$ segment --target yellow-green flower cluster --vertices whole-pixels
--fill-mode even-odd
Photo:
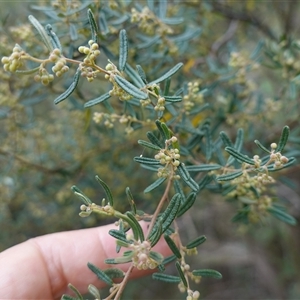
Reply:
[[[204,100],[203,94],[199,92],[200,90],[200,83],[199,81],[195,81],[193,82],[189,82],[188,85],[188,92],[187,94],[183,96],[183,108],[186,114],[189,114],[190,110],[194,108],[195,105],[203,104],[203,100]]]
[[[55,63],[53,67],[52,68],[53,74],[54,72],[57,77],[61,77],[64,73],[68,72],[69,68],[66,64],[67,64],[67,62],[65,58],[62,55],[60,50],[56,48],[51,53],[49,57],[49,60],[54,63]]]
[[[151,243],[148,241],[139,242],[141,241],[135,241],[134,243],[129,246],[134,252],[132,259],[132,262],[135,267],[139,270],[155,269],[158,265],[158,262],[153,259],[148,255],[150,255],[151,247]]]
[[[37,74],[34,76],[34,80],[37,82],[41,82],[43,85],[47,85],[54,80],[54,76],[53,74],[49,74],[47,70],[43,67],[42,66],[39,70],[39,74]]]
[[[78,49],[79,52],[86,55],[86,56],[83,61],[80,65],[81,72],[81,76],[85,77],[90,82],[94,80],[95,79],[98,72],[96,69],[96,71],[92,68],[96,63],[96,59],[101,53],[99,49],[99,45],[95,42],[92,40],[88,41],[89,47],[84,46],[80,46]]]
[[[26,53],[24,51],[18,44],[16,44],[11,55],[8,57],[6,56],[2,57],[1,61],[3,65],[4,70],[7,71],[14,72],[16,71],[23,66],[23,61],[22,59]]]
[[[179,149],[175,148],[170,148],[169,150],[169,145],[172,143],[176,143],[178,138],[174,136],[165,142],[166,146],[165,148],[160,150],[154,157],[154,158],[160,162],[160,164],[164,165],[164,167],[158,169],[158,174],[157,172],[158,177],[167,177],[171,175],[175,177],[176,178],[179,176],[174,174],[180,164],[180,153]]]

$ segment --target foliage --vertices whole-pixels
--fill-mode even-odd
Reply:
[[[186,299],[199,299],[200,293],[191,286],[203,277],[222,278],[221,272],[210,269],[191,269],[188,259],[207,238],[203,235],[184,242],[184,227],[180,221],[208,191],[211,198],[216,193],[235,204],[238,209],[231,221],[244,224],[259,223],[265,224],[273,217],[291,225],[296,225],[296,218],[289,214],[276,195],[275,187],[279,185],[278,176],[294,165],[299,154],[298,144],[299,140],[295,124],[298,120],[296,96],[298,92],[299,68],[295,61],[300,49],[298,42],[287,36],[277,37],[259,22],[254,24],[271,39],[245,43],[252,53],[239,52],[239,42],[236,24],[231,22],[227,32],[210,46],[209,28],[214,24],[213,12],[220,12],[229,17],[228,7],[211,1],[179,3],[147,1],[147,7],[138,2],[52,1],[50,6],[31,5],[31,9],[40,16],[41,22],[31,14],[28,19],[36,30],[34,34],[30,27],[23,28],[21,36],[10,54],[8,41],[4,35],[2,89],[8,89],[12,94],[2,98],[3,143],[0,152],[6,162],[2,183],[7,188],[8,202],[3,204],[8,214],[24,203],[28,193],[25,186],[31,182],[31,173],[37,170],[43,174],[36,183],[53,194],[58,189],[58,201],[48,204],[47,213],[68,218],[70,202],[63,188],[78,176],[80,188],[85,187],[85,193],[75,186],[71,189],[82,202],[80,216],[89,217],[96,214],[115,219],[117,228],[108,233],[116,239],[116,253],[122,253],[106,260],[107,264],[132,263],[126,274],[117,268],[102,270],[88,262],[88,267],[103,281],[110,286],[109,294],[105,299],[120,299],[132,269],[155,269],[154,279],[178,284],[179,290],[186,294]],[[282,86],[279,92],[267,87],[271,84],[265,79],[264,86],[258,87],[259,79],[274,69],[281,70]],[[39,194],[33,194],[26,209],[34,216],[40,213],[37,223],[44,219],[43,205],[38,209]],[[151,248],[163,237],[174,255],[167,259]],[[94,173],[103,190],[103,201],[94,201],[93,183],[87,178]],[[39,120],[35,104],[43,101],[49,92],[56,107],[47,102]],[[13,171],[25,178],[18,189],[9,188],[14,184]],[[166,265],[175,260],[176,276],[165,273]],[[88,290],[95,298],[100,299],[100,291],[90,284]],[[51,126],[40,122],[50,109]],[[120,201],[126,193],[131,209]],[[78,298],[83,298],[75,286],[69,286]],[[148,229],[144,232],[139,221],[149,222]],[[113,281],[115,277],[123,278],[120,284]],[[10,35],[21,31],[17,28],[10,31]],[[261,130],[262,126],[269,128],[267,133]],[[7,72],[17,74],[10,78]],[[62,299],[73,298],[63,294]],[[204,20],[199,20],[199,15],[205,16]],[[32,134],[36,140],[27,139]],[[90,226],[97,222],[92,219]],[[51,147],[53,151],[44,150]]]

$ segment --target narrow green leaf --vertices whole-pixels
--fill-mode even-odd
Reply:
[[[182,17],[178,17],[176,18],[162,18],[161,20],[164,24],[171,25],[178,25],[182,23],[183,21],[184,23],[184,18]]]
[[[187,289],[188,286],[187,281],[183,272],[181,268],[181,266],[179,262],[177,260],[175,264],[175,265],[178,273],[180,277],[182,282]]]
[[[183,204],[185,200],[185,195],[183,191],[179,182],[179,180],[174,180],[173,183],[175,192],[180,194],[181,196],[181,200]]]
[[[144,191],[144,193],[148,193],[150,192],[162,184],[166,179],[166,177],[161,177],[159,178],[147,187]]]
[[[122,269],[114,268],[110,268],[102,271],[104,272],[104,273],[112,279],[117,278],[123,278],[125,275],[124,271],[120,270]]]
[[[123,256],[115,258],[110,258],[105,260],[105,263],[108,264],[121,264],[131,262],[132,258],[132,255],[130,255],[124,256],[123,254]]]
[[[126,234],[124,232],[114,229],[110,229],[108,233],[113,237],[128,244],[129,243],[131,242],[128,239],[127,241]]]
[[[158,228],[159,223],[161,222],[162,229],[162,233],[164,233],[169,227],[172,223],[176,217],[179,208],[181,203],[181,196],[178,192],[172,198],[169,203],[169,204],[166,209],[161,215],[159,219],[155,224],[153,228],[149,234],[147,239],[152,240],[154,235],[155,235]]]
[[[42,39],[47,48],[50,52],[54,50],[53,46],[49,37],[43,26],[40,23],[34,16],[30,15],[28,17],[29,20],[35,28],[36,28]]]
[[[200,245],[206,241],[206,237],[203,235],[201,236],[187,244],[186,247],[187,249],[191,249],[196,247]]]
[[[277,207],[273,206],[272,206],[267,209],[268,212],[278,219],[288,224],[292,225],[296,225],[297,223],[296,219],[292,216],[287,213],[281,209]]]
[[[242,128],[239,128],[237,132],[237,135],[234,147],[237,151],[241,151],[244,139],[244,132]]]
[[[179,174],[181,178],[193,191],[197,192],[199,190],[199,186],[190,175],[187,169],[183,163],[180,163],[180,164],[177,169],[177,173]]]
[[[170,139],[172,135],[172,133],[170,129],[168,127],[164,122],[161,122],[161,127],[164,132],[164,137],[165,135],[166,139]]]
[[[120,42],[119,49],[119,70],[122,71],[125,69],[128,53],[128,43],[126,31],[125,29],[122,29],[119,34],[119,44]]]
[[[122,247],[126,247],[125,248],[129,247],[129,245],[133,242],[132,240],[125,242],[122,240],[117,239],[116,242],[116,252],[119,253]]]
[[[148,158],[141,156],[136,156],[138,157],[134,157],[134,161],[138,162],[142,164],[149,165],[160,165],[160,162],[157,160],[153,158]]]
[[[74,286],[70,283],[68,285],[69,290],[70,289],[75,293],[77,297],[76,299],[79,300],[83,300],[83,297],[76,287]]]
[[[76,88],[78,84],[80,76],[80,72],[79,68],[78,68],[74,76],[72,84],[68,87],[68,89],[54,100],[54,103],[57,104],[69,97],[74,91]]]
[[[169,136],[170,136],[169,130],[168,127],[164,126],[164,128],[162,124],[164,124],[164,123],[158,120],[156,120],[155,123],[160,133],[163,138],[164,141],[170,138]]]
[[[106,16],[103,10],[101,10],[99,16],[99,24],[102,36],[103,35],[107,35],[110,31],[107,23]]]
[[[36,72],[40,69],[40,66],[37,67],[33,69],[25,70],[16,70],[16,73],[22,75],[28,75],[32,74]]]
[[[149,238],[148,238],[151,244],[151,247],[153,247],[157,244],[160,239],[162,235],[162,220],[163,219],[159,218],[156,223],[155,226],[152,231],[152,235],[149,234]]]
[[[170,264],[169,263],[174,261],[175,259],[176,261],[176,256],[175,255],[171,255],[169,256],[164,258],[163,262],[161,263],[164,265]]]
[[[168,96],[170,89],[171,78],[169,78],[165,81],[164,86],[164,90],[163,94],[165,96],[163,97]],[[176,96],[180,96],[178,95],[182,93],[175,93]]]
[[[212,154],[213,148],[212,139],[210,131],[210,129],[209,125],[205,125],[203,129],[205,136],[206,143],[205,144],[205,155],[206,161],[210,161]]]
[[[149,132],[146,133],[147,136],[150,142],[156,145],[161,148],[164,148],[164,146],[162,142],[156,137],[154,133],[149,131]]]
[[[200,191],[205,188],[207,184],[208,184],[212,181],[214,177],[210,175],[206,174],[201,180],[198,185],[199,186],[199,190],[197,191]]]
[[[91,263],[87,262],[89,263],[87,264],[89,269],[94,273],[95,273],[98,278],[99,279],[103,281],[105,283],[110,286],[113,285],[113,281],[112,280],[109,276],[105,274],[105,272],[101,270],[97,267]]]
[[[220,132],[220,137],[221,137],[223,144],[224,142],[225,147],[232,147],[233,149],[234,145],[228,135],[223,131]]]
[[[84,204],[88,205],[92,204],[92,201],[85,195],[84,194],[81,190],[74,185],[74,186],[71,187],[71,190],[79,197],[83,200]]]
[[[163,96],[165,99],[165,101],[170,102],[180,102],[182,101],[182,97],[180,96]]]
[[[189,194],[186,199],[180,207],[180,208],[177,214],[177,217],[179,217],[181,216],[192,207],[196,199],[196,196],[197,194],[193,192]]]
[[[108,93],[110,92],[108,92],[103,95],[99,97],[89,101],[84,104],[84,106],[85,108],[90,107],[94,105],[98,104],[110,98],[112,96]]]
[[[63,296],[62,294],[61,300],[77,300],[81,298],[76,297],[76,298],[65,294]]]
[[[88,9],[87,13],[88,15],[88,20],[90,25],[92,36],[92,40],[96,43],[98,43],[98,28],[97,23],[95,19],[94,15],[91,9]]]
[[[88,289],[89,293],[94,297],[96,298],[94,299],[98,299],[100,300],[101,298],[99,290],[93,285],[91,284],[89,284]]]
[[[237,171],[237,172],[230,173],[223,175],[218,176],[215,178],[219,181],[229,181],[234,179],[242,175],[243,173],[242,169],[241,171]]]
[[[130,78],[133,82],[138,88],[141,88],[145,86],[145,84],[139,74],[127,63],[126,62],[125,68],[125,72]]]
[[[150,251],[149,253],[149,257],[154,260],[159,264],[161,264],[162,263],[164,258],[162,254],[158,252],[154,251]]]
[[[140,238],[140,231],[141,229],[139,223],[135,220],[136,222],[133,221],[127,214],[131,212],[127,212],[126,214],[116,213],[115,216],[117,216],[123,220],[123,221],[127,222],[130,227],[132,230],[133,235],[135,240],[139,240]]]
[[[177,43],[183,43],[188,40],[190,40],[195,37],[200,35],[201,31],[202,32],[201,28],[188,28],[184,33],[171,38],[171,40],[172,40]]]
[[[192,271],[192,273],[194,276],[209,277],[220,279],[222,278],[222,274],[219,272],[215,270],[209,269],[199,269],[201,270],[196,270]]]
[[[181,203],[181,195],[177,193],[172,198],[168,206],[164,212],[161,216],[162,222],[163,220],[162,227],[162,232],[164,233],[169,227],[172,223],[176,217]]]
[[[200,164],[202,165],[196,165],[188,166],[185,168],[189,171],[187,172],[202,172],[216,170],[222,168],[222,166],[218,164]]]
[[[52,29],[52,26],[49,24],[48,23],[45,27],[45,29],[47,33],[51,40],[51,42],[53,46],[53,48],[56,48],[60,50],[61,51],[62,51],[62,47],[60,42],[59,39],[55,33]]]
[[[179,174],[180,175],[182,179],[186,181],[190,179],[190,175],[184,163],[180,163],[180,164],[177,169]]]
[[[270,150],[269,150],[265,147],[257,140],[254,141],[257,146],[264,151],[270,154],[271,153]]]
[[[126,187],[126,190],[125,190],[127,197],[128,200],[132,210],[135,215],[137,212],[136,207],[133,196],[131,192],[129,187]]]
[[[181,278],[177,276],[169,275],[161,273],[153,273],[152,276],[153,279],[159,280],[169,283],[179,283],[181,282]]]
[[[170,237],[171,236],[165,235],[164,234],[164,238],[172,252],[176,255],[176,257],[180,259],[182,257],[180,251],[175,243]]]
[[[284,126],[284,127],[281,134],[276,150],[276,152],[282,152],[287,142],[289,136],[290,130],[288,126]]]
[[[250,158],[246,155],[243,154],[239,152],[234,148],[230,147],[226,147],[225,150],[226,151],[232,156],[238,160],[239,161],[247,163],[251,165],[255,165],[255,164],[254,160]]]
[[[143,92],[135,86],[122,77],[118,75],[115,75],[115,80],[118,85],[125,91],[129,94],[138,99],[146,99],[148,98],[148,94]]]
[[[179,63],[176,65],[166,73],[164,75],[153,81],[148,85],[150,85],[159,83],[169,78],[177,72],[183,65],[183,63]]]
[[[158,151],[162,149],[160,147],[156,145],[143,140],[138,140],[138,144],[142,145],[143,146],[154,150],[158,150]]]
[[[78,39],[78,35],[77,28],[74,24],[70,23],[69,26],[69,33],[71,41],[76,41]]]
[[[198,192],[199,190],[199,185],[195,182],[193,178],[190,177],[188,180],[184,180],[187,185],[195,192]]]
[[[100,184],[104,190],[107,197],[107,200],[111,207],[114,203],[112,194],[109,188],[106,183],[102,180],[100,179],[98,175],[95,176],[96,179]]]
[[[131,226],[133,231],[136,231],[139,239],[142,243],[143,242],[145,238],[144,239],[144,234],[141,226],[135,217],[131,212],[126,212],[126,214],[131,220],[134,225],[134,228]],[[133,224],[129,224],[131,225]]]
[[[146,75],[143,69],[140,65],[136,65],[136,68],[138,73],[140,77],[146,85],[147,82]]]

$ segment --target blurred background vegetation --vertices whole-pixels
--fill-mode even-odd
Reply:
[[[50,23],[63,43],[64,55],[75,58],[79,57],[78,46],[87,44],[90,37],[86,14],[87,7],[92,8],[98,19],[102,35],[100,41],[102,54],[99,62],[105,65],[108,58],[114,60],[118,52],[118,31],[126,27],[130,45],[129,59],[136,64],[141,64],[149,77],[157,76],[157,70],[166,69],[181,61],[185,63],[177,82],[192,82],[209,92],[203,95],[186,89],[187,95],[198,99],[200,104],[209,103],[210,108],[196,115],[192,121],[196,124],[210,115],[218,131],[225,130],[234,140],[237,128],[243,127],[248,142],[243,147],[248,154],[259,152],[253,141],[258,138],[266,146],[277,140],[284,125],[289,125],[292,130],[288,151],[299,157],[299,97],[300,51],[299,21],[300,5],[297,1],[167,1],[75,1],[0,2],[0,54],[9,56],[16,42],[35,57],[48,57],[47,52],[26,16],[32,14],[43,24]],[[0,75],[0,164],[0,251],[32,237],[53,232],[96,226],[109,222],[93,215],[87,219],[78,217],[80,203],[69,190],[72,185],[77,185],[94,201],[101,201],[104,195],[93,176],[97,174],[110,186],[120,206],[127,207],[125,189],[128,185],[136,196],[138,208],[151,208],[151,197],[143,194],[143,190],[149,183],[149,173],[131,161],[133,157],[142,153],[135,140],[150,128],[140,128],[126,135],[120,124],[111,129],[93,121],[93,113],[112,109],[106,104],[83,110],[83,103],[108,91],[107,83],[101,79],[91,83],[81,81],[80,86],[70,98],[56,107],[52,101],[70,85],[69,75],[65,75],[46,87],[34,81],[32,76],[13,75],[1,70]],[[209,240],[199,249],[199,254],[193,263],[197,267],[218,269],[223,275],[223,280],[203,279],[200,289],[203,299],[300,299],[300,225],[293,227],[271,218],[264,223],[242,225],[230,222],[237,209],[237,205],[227,202],[223,196],[204,191],[192,211],[181,220],[188,229],[184,234],[188,240],[204,233]],[[286,170],[274,189],[294,217],[300,220],[299,181],[299,167],[295,166]],[[125,299],[167,299],[183,299],[175,286],[166,284],[161,290],[161,282],[149,282],[149,278],[130,283]],[[141,13],[146,5],[154,13],[146,25],[140,20],[132,20],[135,13]],[[113,109],[118,110],[117,100]],[[163,18],[162,9],[168,18]]]

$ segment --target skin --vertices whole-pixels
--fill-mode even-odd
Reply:
[[[121,255],[115,253],[115,239],[107,234],[110,229],[117,228],[113,225],[107,225],[95,228],[56,233],[34,238],[8,249],[0,253],[0,299],[20,299],[24,300],[45,299],[60,299],[62,294],[66,293],[72,295],[72,291],[66,286],[70,283],[83,293],[87,293],[87,288],[90,283],[100,288],[106,285],[98,280],[95,274],[88,269],[87,262],[91,263],[104,270],[109,267],[103,262],[107,258],[112,258]],[[164,241],[162,240],[152,249],[161,253],[165,256],[170,255],[170,251]],[[148,274],[152,271],[140,271],[134,268],[130,278],[140,277]],[[117,267],[126,271],[130,265],[130,264],[117,265]],[[143,223],[142,227],[147,227]]]

